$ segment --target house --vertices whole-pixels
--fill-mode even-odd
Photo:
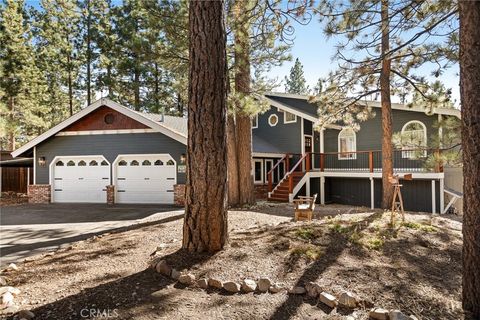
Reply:
[[[106,99],[100,99],[71,117],[47,131],[13,152],[12,156],[34,157],[33,184],[28,186],[31,202],[162,203],[182,203],[184,194],[187,133],[187,122],[185,118],[137,112]],[[264,96],[272,107],[252,120],[253,157],[252,167],[257,193],[278,201],[290,201],[298,194],[320,193],[320,203],[334,202],[378,206],[381,192],[379,153],[381,137],[379,109],[376,117],[364,123],[358,133],[333,124],[315,132],[313,125],[317,116],[317,107],[309,103],[307,97],[274,93]],[[410,159],[406,151],[400,151],[399,157],[405,156],[399,172],[416,170],[411,192],[414,197],[422,192],[437,199],[428,205],[418,205],[412,200],[410,210],[429,211],[439,207],[443,177],[443,172],[425,172],[418,160]],[[426,137],[431,134],[434,117],[399,105],[394,105],[394,130],[399,131],[413,121],[422,122]],[[455,116],[455,110],[436,110],[436,116]],[[409,196],[407,191],[406,199],[408,209]]]

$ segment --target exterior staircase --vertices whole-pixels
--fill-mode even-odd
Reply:
[[[289,196],[290,190],[289,183],[289,176],[286,176],[279,184],[270,194],[269,198],[268,199],[269,201],[284,202],[289,202]],[[303,177],[305,174],[305,172],[293,172],[292,174],[291,172],[293,183],[293,187],[292,185],[293,189]]]

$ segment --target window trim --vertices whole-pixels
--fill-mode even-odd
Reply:
[[[418,120],[411,120],[404,124],[401,130],[401,135],[403,135],[407,126],[411,124],[416,123],[420,124],[423,130],[424,143],[424,147],[428,146],[427,145],[427,130],[426,126],[422,121]],[[412,152],[406,151],[402,151],[402,158],[406,158],[409,159],[416,158],[412,154]],[[422,156],[425,157],[427,156],[427,153],[425,149],[422,153]],[[407,150],[412,148],[410,147],[404,147],[402,143],[402,150],[407,149]]]
[[[346,127],[341,130],[338,134],[337,140],[338,146],[337,144],[338,156],[338,160],[356,160],[357,158],[357,153],[356,155],[357,147],[356,131],[349,127]],[[353,150],[348,152],[353,153],[353,155],[351,156],[342,156],[341,151],[341,143],[340,141],[342,137],[342,132],[346,131],[348,130],[352,132],[353,132]]]
[[[278,125],[279,120],[278,115],[274,114],[271,114],[268,118],[268,124],[272,127],[276,127],[274,126]],[[271,123],[271,119],[275,117],[276,119],[276,123],[274,124]]]
[[[263,184],[264,182],[264,163],[263,159],[253,159],[252,171],[254,182],[254,184]],[[256,180],[255,171],[255,165],[257,162],[260,163],[261,167],[260,174],[261,172],[261,176],[260,180]]]
[[[283,112],[284,116],[284,124],[296,123],[297,121],[297,115],[287,111],[285,111]],[[287,114],[290,114],[294,116],[294,120],[292,120],[288,121],[286,117],[287,117]]]
[[[251,120],[252,120],[252,129],[254,129],[258,128],[258,114],[254,115],[256,116],[253,116]],[[255,126],[253,125],[253,121],[255,118]]]
[[[264,159],[264,183],[268,183],[268,178],[267,163],[271,163],[271,165],[270,169],[272,169],[274,167],[275,163],[273,159]],[[275,183],[275,172],[272,172],[272,182]]]

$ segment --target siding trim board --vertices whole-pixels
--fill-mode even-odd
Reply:
[[[155,132],[155,130],[153,129],[119,129],[117,130],[100,130],[78,131],[63,131],[56,134],[54,135],[57,136],[65,136],[84,135],[91,135],[112,134],[120,134],[141,133],[146,133]]]

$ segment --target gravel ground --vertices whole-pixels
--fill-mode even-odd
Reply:
[[[359,319],[367,319],[367,309],[357,309],[353,313],[342,310],[328,310],[317,302],[304,297],[285,294],[259,294],[255,293],[230,295],[220,291],[205,291],[198,288],[185,288],[148,268],[149,256],[158,249],[170,265],[199,277],[214,276],[223,280],[238,280],[265,276],[288,285],[302,285],[310,281],[318,282],[325,290],[335,294],[348,289],[376,306],[401,309],[407,314],[414,314],[421,319],[459,319],[461,315],[461,223],[458,218],[433,216],[426,214],[407,214],[408,223],[392,229],[386,226],[389,215],[379,211],[341,206],[329,206],[318,208],[314,222],[291,223],[292,209],[290,205],[262,203],[247,210],[229,211],[230,243],[226,249],[212,256],[186,253],[181,250],[182,219],[140,226],[130,230],[106,235],[75,243],[73,246],[19,265],[20,271],[4,273],[9,284],[23,291],[16,300],[20,308],[32,310],[36,315],[35,319],[91,319],[109,316],[119,319],[344,319],[347,315]]]

